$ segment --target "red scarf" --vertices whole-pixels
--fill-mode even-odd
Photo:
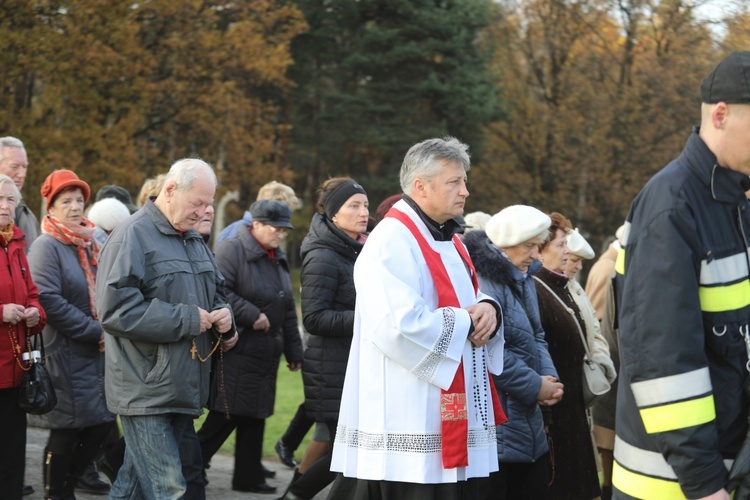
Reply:
[[[466,388],[463,365],[463,359],[461,359],[453,381],[448,390],[441,390],[441,416],[442,454],[443,468],[468,467],[468,413],[466,397]],[[392,217],[402,222],[410,231],[417,241],[430,271],[438,293],[438,308],[449,307],[460,307],[460,303],[447,271],[439,254],[431,248],[414,223],[407,215],[392,207],[385,217]],[[462,259],[469,270],[475,294],[479,291],[476,272],[470,257],[457,235],[454,235],[452,241]],[[494,383],[487,373],[496,425],[504,423],[507,419],[501,407]]]
[[[41,228],[43,232],[49,234],[62,243],[76,246],[79,260],[86,278],[88,290],[91,314],[94,319],[98,318],[95,305],[95,276],[91,266],[98,267],[98,261],[99,247],[93,237],[95,226],[92,222],[84,217],[81,224],[68,224],[61,221],[56,217],[48,213],[42,220]],[[87,249],[89,250],[91,259],[91,264],[87,254]]]

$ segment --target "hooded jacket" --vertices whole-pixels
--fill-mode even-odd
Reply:
[[[498,376],[493,376],[503,408],[509,421],[497,428],[497,440],[498,458],[501,463],[534,462],[548,451],[542,412],[537,401],[537,395],[541,387],[541,375],[558,376],[548,350],[540,320],[536,292],[532,277],[541,267],[539,260],[532,263],[526,276],[499,250],[492,245],[484,231],[472,231],[465,236],[464,240],[476,269],[480,288],[483,292],[498,301],[503,309],[505,342],[503,372]]]
[[[750,184],[745,174],[722,167],[694,129],[681,155],[655,175],[635,199],[628,214],[616,270],[621,364],[613,478],[617,498],[701,498],[722,489],[728,481],[725,460],[734,458],[747,431],[748,397],[742,385],[748,377],[746,343],[750,321],[750,268],[748,262],[750,206],[744,194]]]
[[[303,364],[303,375],[306,411],[314,419],[321,422],[337,420],[346,369],[353,333],[355,300],[356,294],[353,277],[354,264],[363,247],[362,243],[351,238],[340,230],[321,213],[316,213],[312,220],[310,229],[301,246],[302,265],[301,276],[303,325],[310,334]]]

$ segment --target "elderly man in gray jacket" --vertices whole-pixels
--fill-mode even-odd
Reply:
[[[210,251],[194,227],[213,203],[217,180],[211,167],[199,159],[183,159],[173,165],[157,198],[117,227],[107,241],[101,253],[96,288],[97,310],[105,333],[106,351],[105,389],[109,409],[120,416],[126,445],[125,461],[110,492],[110,498],[130,498],[139,493],[146,498],[182,498],[186,492],[186,480],[181,471],[182,463],[196,458],[188,452],[194,436],[193,418],[201,414],[208,397],[211,358],[221,341],[229,341],[235,329],[230,307],[226,304],[223,281]]]

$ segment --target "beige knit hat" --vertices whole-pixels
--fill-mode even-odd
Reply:
[[[522,205],[515,205],[506,208],[491,217],[486,226],[487,236],[494,245],[500,248],[509,248],[538,236],[550,227],[552,221],[548,215],[533,207]]]

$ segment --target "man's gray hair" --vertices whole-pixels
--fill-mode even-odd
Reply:
[[[0,188],[4,184],[8,183],[12,185],[15,193],[16,201],[16,206],[18,206],[22,200],[22,196],[20,191],[15,184],[15,182],[8,176],[4,174],[0,174]]]
[[[10,136],[0,138],[0,162],[5,158],[5,148],[12,147],[21,149],[26,150],[22,141],[14,137]]]
[[[200,159],[194,158],[185,158],[175,162],[170,168],[164,181],[164,185],[171,181],[175,182],[178,191],[184,191],[190,188],[193,183],[199,176],[200,171],[203,170],[210,172],[215,188],[218,183],[217,179],[212,167],[206,162]]]
[[[460,164],[467,173],[470,168],[470,158],[468,152],[469,146],[452,137],[428,139],[412,146],[404,157],[400,172],[400,184],[404,193],[409,194],[415,179],[420,178],[429,181],[439,174],[442,168],[441,162]]]

